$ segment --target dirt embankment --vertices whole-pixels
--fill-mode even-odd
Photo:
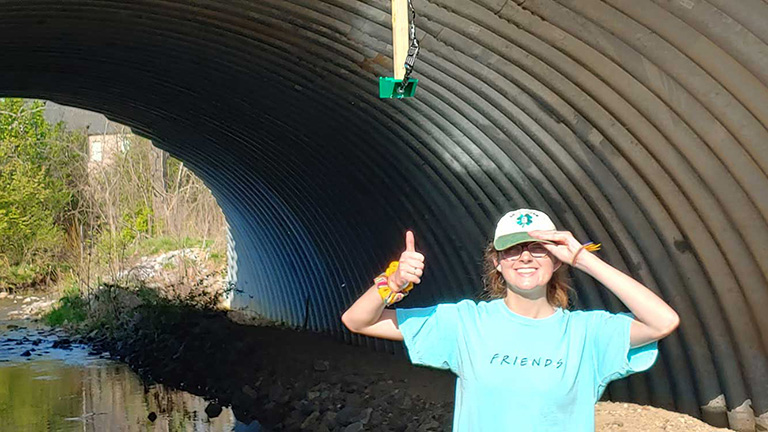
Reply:
[[[325,336],[270,326],[240,325],[228,319],[225,313],[188,310],[153,310],[140,307],[120,340],[107,339],[93,334],[89,341],[128,363],[143,377],[205,396],[214,401],[206,412],[215,416],[219,405],[230,405],[240,421],[257,420],[269,430],[351,431],[447,431],[451,429],[454,389],[454,378],[450,373],[413,366],[402,358],[348,345]],[[708,431],[719,430],[688,416],[655,408],[621,403],[599,403],[596,409],[597,431]]]

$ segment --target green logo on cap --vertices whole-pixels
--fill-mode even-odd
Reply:
[[[517,219],[517,224],[521,226],[522,227],[524,227],[531,224],[532,222],[532,216],[529,214],[522,214],[524,215],[520,215]]]

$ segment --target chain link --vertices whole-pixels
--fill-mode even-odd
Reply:
[[[400,94],[404,93],[408,84],[409,78],[413,70],[413,67],[420,48],[418,41],[416,38],[415,22],[416,14],[412,4],[412,0],[408,0],[408,4],[411,15],[409,26],[409,37],[410,43],[407,56],[405,60],[405,73],[402,81],[396,88],[396,92]]]

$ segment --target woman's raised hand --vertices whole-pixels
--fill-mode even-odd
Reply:
[[[417,284],[421,282],[425,266],[424,262],[425,258],[423,254],[416,252],[414,235],[411,231],[407,231],[405,238],[405,249],[400,256],[397,270],[388,279],[389,287],[394,291],[399,291],[406,287],[409,283]]]
[[[555,257],[562,262],[570,265],[574,265],[574,259],[582,247],[582,244],[575,238],[571,232],[567,231],[532,231],[527,234],[536,239],[549,241],[555,244],[543,243],[546,249]]]

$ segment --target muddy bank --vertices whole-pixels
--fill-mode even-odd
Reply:
[[[230,406],[238,420],[246,423],[257,419],[267,430],[356,431],[447,431],[451,429],[455,377],[447,372],[413,366],[403,358],[348,345],[327,336],[272,326],[240,325],[228,319],[226,313],[182,308],[157,310],[139,307],[119,338],[108,338],[96,331],[86,338],[94,347],[126,362],[145,379],[186,390],[212,400],[205,412],[214,418],[222,406]],[[632,404],[599,403],[596,409],[597,431],[708,431],[719,430],[686,415]]]
[[[56,300],[47,294],[30,295],[14,294],[3,291],[0,291],[0,320],[21,320],[36,319],[49,310],[55,304]]]
[[[214,401],[206,411],[213,417],[222,405],[230,405],[238,420],[246,423],[256,419],[269,430],[353,431],[357,430],[388,431],[428,431],[449,430],[452,419],[453,377],[447,373],[414,367],[403,359],[347,345],[326,336],[271,326],[252,326],[233,323],[225,313],[187,309],[162,312],[145,310],[138,312],[131,322],[133,327],[122,339],[114,339],[95,333],[86,338],[94,347],[128,363],[141,377],[207,397]]]

